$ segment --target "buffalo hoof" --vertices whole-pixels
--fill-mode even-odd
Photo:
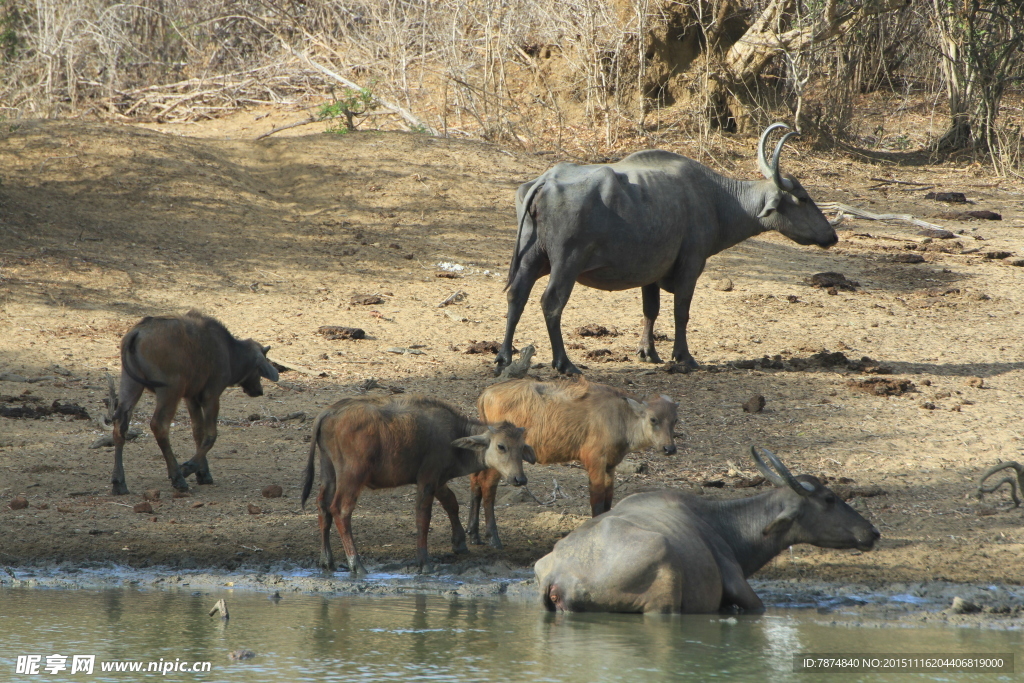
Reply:
[[[503,550],[503,544],[497,536],[491,536],[489,540],[489,545],[493,548],[499,550]]]
[[[469,554],[469,549],[465,540],[464,540],[459,543],[453,543],[453,552],[457,554]]]
[[[172,487],[177,491],[188,492],[190,487],[184,477],[180,474],[176,477],[170,477]]]
[[[569,375],[582,375],[582,373],[572,362],[565,358],[565,359],[552,361],[552,367],[562,374]]]
[[[196,471],[196,483],[199,485],[212,485],[214,482],[211,475],[210,475],[209,471],[201,472],[203,471]]]
[[[686,356],[679,356],[673,355],[673,360],[674,362],[682,364],[691,369],[697,369],[700,367],[696,360],[691,355],[687,354]]]
[[[642,362],[647,362],[659,364],[662,362],[654,347],[647,349],[641,348],[637,350],[637,354]]]
[[[129,493],[128,489],[125,482],[121,482],[113,481],[112,486],[111,495],[125,495]]]
[[[349,559],[349,570],[353,578],[364,577],[368,575],[368,571],[367,571],[358,557]]]
[[[484,544],[480,537],[479,533],[469,532],[468,537],[469,543],[480,546]]]
[[[179,471],[182,477],[187,477],[199,470],[199,466],[191,460],[182,463],[179,467]]]

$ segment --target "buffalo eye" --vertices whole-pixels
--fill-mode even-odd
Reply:
[[[652,417],[651,420],[651,424],[655,426],[656,428],[658,425],[658,418],[654,417]]]
[[[506,452],[507,450],[506,446],[503,444],[498,444],[497,447],[500,453],[501,452]]]
[[[829,494],[824,497],[825,504],[831,507],[831,506],[835,505],[837,499],[833,494]]]

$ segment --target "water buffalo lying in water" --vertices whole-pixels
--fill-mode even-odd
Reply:
[[[815,478],[809,475],[793,476],[772,452],[763,451],[776,470],[770,469],[752,447],[755,463],[764,476],[778,487],[766,493],[738,500],[716,501],[673,490],[639,493],[626,497],[610,512],[588,521],[557,543],[553,551],[535,563],[535,571],[544,604],[548,610],[624,612],[709,613],[734,606],[749,611],[763,610],[763,603],[745,580],[784,549],[798,543],[809,543],[821,547],[871,549],[880,535],[876,528]]]
[[[150,390],[156,394],[156,406],[150,425],[167,465],[168,475],[175,489],[188,491],[186,477],[195,472],[197,484],[213,484],[206,456],[216,440],[220,396],[226,387],[239,385],[248,396],[263,396],[261,377],[277,382],[279,374],[266,358],[269,346],[265,347],[250,339],[240,340],[232,336],[221,323],[192,309],[183,316],[145,317],[124,336],[121,343],[122,369],[119,396],[113,417],[114,465],[112,477],[112,494],[128,494],[123,467],[122,453],[132,413],[144,390]],[[189,412],[197,453],[179,467],[169,441],[169,428],[179,403],[184,397]]]
[[[800,244],[828,247],[839,240],[834,229],[795,178],[780,175],[779,159],[783,144],[794,132],[787,133],[778,144],[769,164],[764,147],[770,132],[787,126],[775,123],[764,131],[758,145],[758,161],[766,181],[740,181],[728,178],[689,158],[659,150],[637,152],[614,164],[580,165],[562,162],[519,188],[516,196],[518,233],[506,284],[508,304],[506,334],[496,359],[499,370],[511,361],[513,336],[536,279],[550,273],[541,304],[552,348],[552,365],[561,373],[580,373],[566,355],[561,332],[561,315],[576,282],[602,290],[642,289],[644,323],[638,353],[646,360],[660,362],[654,346],[653,327],[660,308],[659,288],[675,294],[675,338],[672,359],[697,368],[687,344],[686,330],[694,287],[709,257],[763,231],[776,230]]]
[[[611,509],[614,489],[615,468],[628,452],[657,447],[667,454],[675,454],[673,433],[677,418],[677,405],[664,395],[651,395],[641,402],[620,389],[582,379],[576,382],[540,382],[530,379],[516,380],[488,386],[477,400],[480,418],[487,422],[508,420],[527,429],[526,441],[535,451],[537,462],[545,464],[579,461],[589,473],[592,515],[596,516]],[[479,545],[479,509],[483,503],[488,536],[493,547],[501,548],[494,516],[494,499],[500,476],[495,470],[486,470],[471,476],[472,495],[468,531],[471,540]]]
[[[523,429],[506,422],[490,426],[470,419],[451,406],[433,398],[404,395],[396,397],[380,398],[363,397],[342,399],[321,413],[314,424],[301,501],[304,506],[313,486],[315,450],[321,449],[321,488],[317,499],[321,537],[321,567],[333,570],[334,562],[330,544],[331,522],[335,520],[352,574],[367,574],[357,554],[351,530],[351,516],[362,488],[388,488],[416,484],[417,557],[421,568],[428,565],[427,539],[434,497],[440,502],[450,518],[454,552],[467,552],[466,535],[458,516],[458,502],[447,484],[450,479],[493,467],[515,487],[527,483],[522,461],[535,462],[532,449],[525,443]]]

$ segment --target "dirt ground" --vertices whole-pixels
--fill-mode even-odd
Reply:
[[[0,563],[14,567],[58,563],[115,562],[137,567],[230,568],[288,561],[311,567],[319,551],[315,513],[298,505],[312,417],[344,396],[405,391],[440,396],[473,413],[475,397],[492,379],[492,354],[466,354],[471,341],[500,341],[504,324],[504,278],[515,234],[513,191],[559,159],[554,153],[525,154],[486,144],[387,131],[329,135],[307,126],[257,142],[254,137],[287,120],[281,112],[245,112],[202,126],[154,129],[78,121],[2,123],[0,137],[0,408],[11,414],[48,412],[55,402],[83,407],[89,416],[0,417]],[[713,258],[697,287],[689,343],[702,369],[675,375],[635,359],[641,313],[639,290],[610,293],[577,287],[563,319],[571,356],[591,378],[642,394],[665,393],[680,402],[679,454],[632,453],[619,468],[616,498],[649,487],[682,487],[715,498],[754,495],[740,484],[756,474],[747,454],[751,442],[775,450],[794,472],[821,475],[856,496],[851,501],[883,531],[877,551],[866,553],[794,547],[763,569],[757,578],[864,582],[1024,582],[1024,515],[1004,490],[976,501],[978,473],[999,460],[1020,458],[1024,365],[1024,267],[1023,187],[976,166],[934,165],[910,153],[818,153],[796,145],[782,160],[819,203],[837,201],[882,213],[908,213],[956,232],[954,239],[927,239],[910,223],[845,219],[835,248],[801,247],[774,233],[755,238]],[[214,483],[175,499],[148,424],[153,404],[147,395],[135,415],[142,435],[125,449],[129,496],[110,496],[111,448],[89,448],[102,435],[107,373],[119,373],[119,338],[143,315],[184,312],[193,306],[222,320],[233,333],[272,345],[271,358],[290,369],[258,399],[231,388],[223,396],[219,439],[210,456]],[[499,522],[506,548],[472,547],[469,559],[452,556],[446,517],[436,507],[429,549],[442,563],[476,562],[526,567],[587,517],[586,478],[577,466],[529,467],[530,491],[547,502],[557,484],[569,497],[542,506],[519,490],[499,489]],[[364,492],[353,521],[357,543],[370,566],[407,562],[414,556],[413,489]],[[550,350],[538,303],[543,281],[536,287],[517,334],[516,345],[537,344],[535,377],[551,379]],[[740,139],[715,152],[722,173],[755,178],[754,139]],[[191,455],[190,427],[182,406],[170,437],[181,461]],[[860,283],[854,291],[812,287],[806,280],[828,270]],[[363,328],[365,340],[332,340],[317,331],[328,324]],[[665,294],[659,346],[664,357],[671,351],[670,297]],[[970,204],[950,204],[924,198],[928,191],[963,191]],[[149,514],[132,511],[148,488],[162,492]],[[588,323],[606,326],[615,336],[583,337],[572,332]],[[740,405],[758,393],[766,398],[763,412],[747,414]],[[997,211],[1003,220],[964,219],[970,210]],[[467,482],[452,483],[463,507],[469,502]],[[268,483],[283,486],[283,498],[261,497]],[[465,298],[442,309],[438,304],[460,290]],[[351,303],[358,295],[377,295],[377,304]],[[17,495],[27,498],[28,508],[8,508]],[[310,419],[277,421],[300,410]]]

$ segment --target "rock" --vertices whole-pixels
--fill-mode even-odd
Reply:
[[[1005,259],[1014,256],[1012,252],[1000,250],[990,251],[980,253],[984,258],[994,260]]]
[[[640,462],[635,466],[634,471],[637,474],[649,474],[649,465],[645,462]]]
[[[1001,214],[988,210],[975,210],[965,212],[966,215],[972,218],[984,220],[1002,220]]]
[[[249,503],[247,506],[248,514],[255,515],[262,514],[262,509],[254,504]]]
[[[385,299],[379,295],[373,294],[358,294],[360,295],[355,295],[350,299],[350,303],[357,305],[374,305],[384,303]]]
[[[704,480],[700,485],[701,487],[706,488],[724,488],[725,484],[723,480]]]
[[[971,377],[966,380],[966,384],[971,387],[980,389],[984,387],[984,382],[983,378],[979,377]]]
[[[326,336],[327,340],[351,339],[353,340],[364,339],[366,335],[364,329],[351,327],[329,325],[331,326],[322,326],[317,329],[318,333]]]
[[[790,294],[791,295],[787,295],[786,300],[790,303],[800,303],[800,300],[798,296]]]
[[[197,501],[193,503],[191,507],[194,509],[200,508],[204,506],[204,502],[200,501]]]
[[[256,413],[255,413],[248,415],[248,421],[253,422],[254,422],[258,421],[262,419],[262,416]]]
[[[28,507],[29,504],[27,499],[22,495],[17,496],[9,502],[8,507],[12,510],[20,510]]]
[[[272,484],[264,487],[261,492],[263,497],[268,498],[280,498],[283,494],[283,490],[281,486],[276,484]]]
[[[732,291],[734,285],[730,278],[726,277],[712,280],[710,284],[713,289],[726,292]]]
[[[845,275],[841,273],[829,271],[816,274],[804,281],[809,285],[826,290],[830,288],[842,289],[848,291],[855,291],[860,286],[859,282],[854,281],[847,279]]]
[[[689,366],[672,362],[667,362],[661,369],[668,374],[689,374],[692,370]]]
[[[34,506],[35,509],[40,510],[45,510],[49,509],[49,505],[46,503],[42,503]]]
[[[186,498],[190,496],[189,492],[175,490],[172,496],[173,499],[177,499]]]
[[[149,489],[144,492],[143,495],[144,500],[149,501],[156,501],[160,499],[161,492],[157,489]]]
[[[924,257],[920,254],[912,253],[900,253],[895,255],[891,258],[894,262],[912,264],[921,263],[925,261]]]
[[[966,194],[959,192],[928,192],[925,196],[926,199],[931,199],[948,203],[967,203]]]
[[[956,234],[948,230],[935,228],[924,228],[916,233],[927,238],[938,239],[950,239],[955,238]]]
[[[133,510],[136,513],[141,513],[152,514],[154,510],[152,506],[149,501],[145,501],[134,505]]]
[[[925,400],[919,404],[921,408],[928,410],[935,410],[936,406],[933,402]]]
[[[1020,267],[1024,267],[1024,259],[1020,258],[1012,259],[1008,261],[1009,265]]]
[[[954,614],[973,614],[981,611],[981,608],[975,604],[958,596],[953,599],[951,610]]]
[[[757,364],[755,360],[747,359],[743,359],[730,363],[735,367],[739,369],[754,369]]]
[[[752,397],[742,404],[742,409],[748,413],[760,413],[766,405],[766,401],[763,395],[757,394]]]

